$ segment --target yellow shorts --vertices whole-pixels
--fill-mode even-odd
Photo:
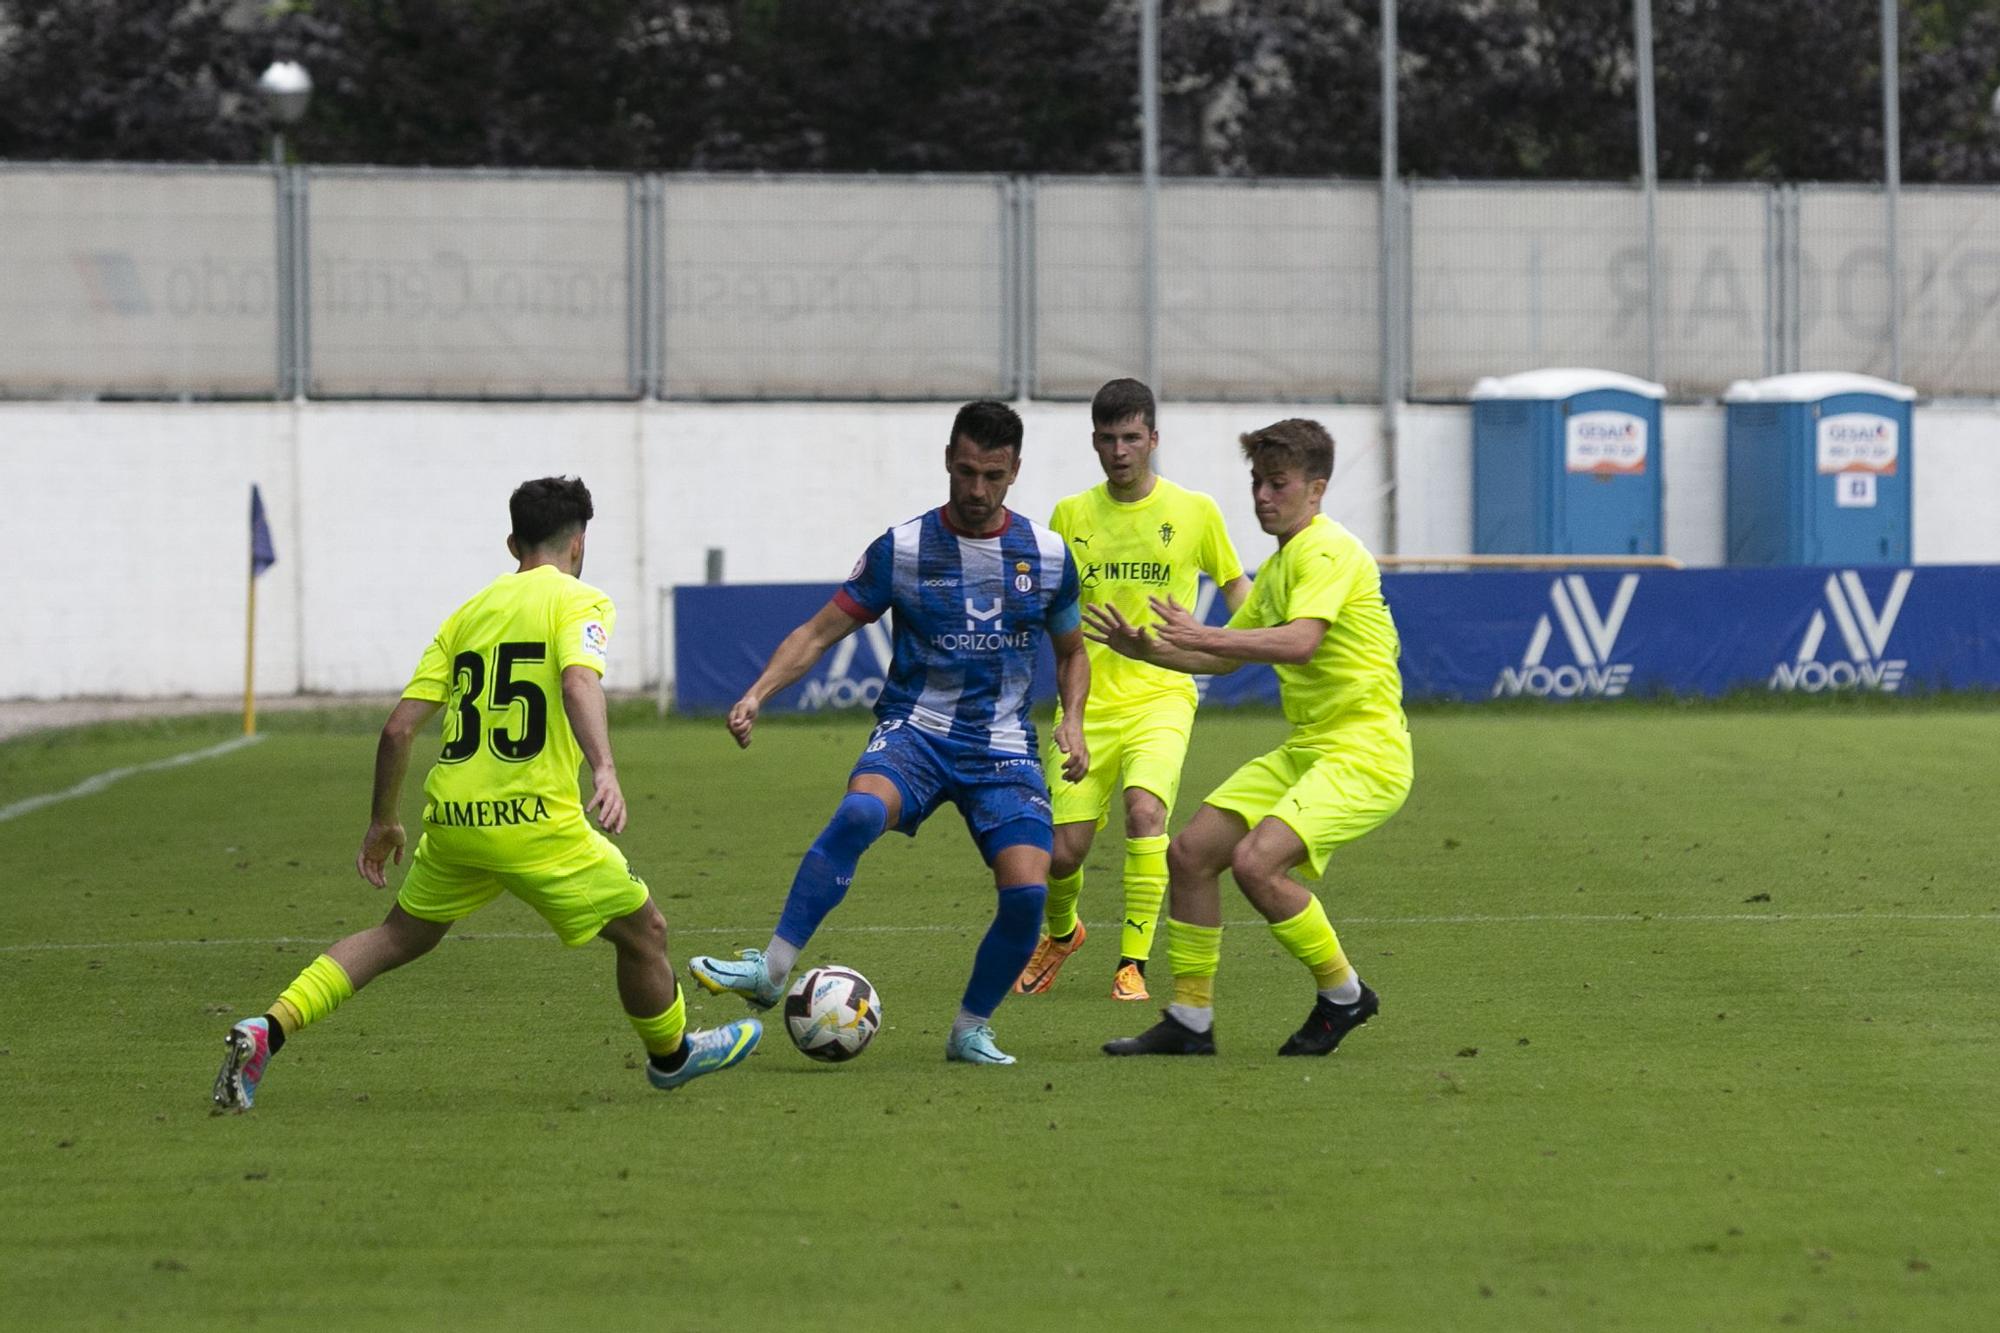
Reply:
[[[647,885],[630,871],[624,854],[600,833],[587,829],[587,841],[579,844],[577,856],[551,867],[529,871],[508,871],[443,862],[427,850],[428,838],[420,838],[396,901],[408,914],[430,922],[454,922],[472,913],[507,891],[527,903],[547,921],[565,945],[575,947],[593,940],[607,922],[639,909],[648,899]]]
[[[1205,798],[1205,804],[1240,815],[1252,830],[1265,818],[1277,818],[1296,833],[1306,848],[1311,878],[1322,877],[1332,851],[1381,825],[1402,806],[1414,779],[1407,735],[1399,745],[1375,732],[1344,740],[1294,741],[1246,763]]]
[[[1149,791],[1163,802],[1170,816],[1176,799],[1195,714],[1194,702],[1178,697],[1168,697],[1141,709],[1103,710],[1085,707],[1084,736],[1091,766],[1082,782],[1071,784],[1061,776],[1062,755],[1049,737],[1043,741],[1043,764],[1051,794],[1052,822],[1057,825],[1090,822],[1101,829],[1108,821],[1110,807],[1123,789],[1135,787]]]

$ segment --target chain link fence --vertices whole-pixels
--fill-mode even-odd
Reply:
[[[1162,395],[1178,399],[1350,401],[1460,398],[1480,376],[1574,364],[1659,378],[1679,397],[1716,396],[1734,379],[1804,369],[1890,374],[1899,335],[1903,379],[1931,396],[2000,397],[2000,190],[1914,187],[1901,194],[1899,326],[1892,324],[1885,200],[1877,187],[1662,186],[1649,256],[1641,191],[1625,184],[1409,183],[1385,214],[1374,183],[1167,180],[1157,196],[1155,300],[1148,301],[1144,189],[1132,178],[626,176],[588,173],[0,164],[0,396],[810,399],[1084,398],[1106,379],[1155,367]]]
[[[28,397],[109,395],[143,397],[269,395],[279,383],[281,314],[280,203],[271,172],[252,169],[53,167],[0,170],[0,376],[0,394]]]
[[[1005,178],[904,178],[783,177],[748,179],[667,177],[659,182],[645,230],[661,259],[647,323],[658,332],[651,384],[661,396],[704,398],[959,398],[1012,393],[1015,376],[1012,324],[1014,192]]]

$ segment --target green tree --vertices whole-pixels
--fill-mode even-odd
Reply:
[[[286,0],[261,12],[236,0],[0,0],[0,155],[20,158],[258,160],[268,127],[254,79],[270,58],[303,59],[317,82],[312,112],[291,136],[301,157],[320,162],[681,170],[1129,172],[1139,168],[1138,0]],[[1638,175],[1632,0],[1400,0],[1398,91],[1402,171],[1427,178],[1630,179]],[[1879,179],[1882,159],[1878,0],[1654,0],[1660,170],[1665,180]],[[1170,174],[1373,176],[1379,169],[1379,0],[1162,0],[1162,163]],[[2000,181],[2000,136],[1990,102],[2000,78],[2000,0],[1917,0],[1903,8],[1902,111],[1905,176],[1912,181]]]
[[[821,0],[745,0],[732,7],[732,32],[710,123],[681,154],[662,144],[664,166],[854,171],[1129,171],[1136,159],[1135,99],[1137,83],[1132,4],[1095,1],[1051,5],[1038,0],[878,0],[865,4],[828,4]]]
[[[237,161],[258,157],[265,134],[265,110],[253,91],[264,35],[240,25],[233,0],[39,0],[0,9],[0,156],[19,159]]]
[[[657,0],[316,0],[296,6],[290,39],[319,85],[311,114],[297,131],[301,153],[315,161],[457,166],[642,168],[656,164],[661,144],[694,138],[703,131],[708,82],[724,42],[723,6],[678,4]]]

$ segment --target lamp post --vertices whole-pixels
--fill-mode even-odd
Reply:
[[[1900,122],[1899,13],[1895,0],[1881,0],[1880,34],[1881,46],[1884,162],[1886,217],[1885,233],[1889,291],[1888,322],[1890,367],[1889,378],[1900,383],[1902,376],[1902,273],[1899,249],[1899,200],[1901,188]]]
[[[1637,96],[1646,264],[1647,317],[1647,379],[1660,381],[1663,337],[1662,302],[1657,224],[1658,200],[1658,158],[1655,104],[1654,47],[1651,0],[1636,0],[1634,7],[1634,37],[1637,62]]]
[[[1408,325],[1400,305],[1403,291],[1403,208],[1399,187],[1399,54],[1397,0],[1380,0],[1380,174],[1378,190],[1378,224],[1380,376],[1381,411],[1379,433],[1388,482],[1382,497],[1383,548],[1390,553],[1400,553],[1398,478],[1398,403],[1407,386],[1403,365]]]
[[[1142,145],[1142,300],[1144,327],[1142,351],[1144,380],[1157,397],[1164,391],[1159,379],[1159,253],[1158,230],[1159,192],[1159,46],[1160,0],[1140,0],[1141,33],[1140,70]]]
[[[266,101],[272,121],[271,166],[277,194],[277,248],[278,285],[276,309],[279,318],[277,396],[303,395],[308,378],[305,363],[305,308],[303,206],[303,181],[285,168],[285,129],[303,118],[312,95],[312,80],[303,66],[293,61],[277,61],[268,66],[257,80],[257,88]]]
[[[311,97],[312,83],[310,76],[303,66],[293,61],[277,61],[268,66],[259,77],[256,87],[266,100],[274,125],[272,145],[272,166],[281,168],[284,163],[284,129],[298,122],[304,115]]]

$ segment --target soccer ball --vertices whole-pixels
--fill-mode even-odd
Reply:
[[[800,977],[791,988],[784,1003],[785,1025],[796,1047],[810,1058],[826,1062],[845,1062],[864,1051],[881,1024],[881,1006],[878,994],[866,978],[851,968],[830,965],[815,968]]]

